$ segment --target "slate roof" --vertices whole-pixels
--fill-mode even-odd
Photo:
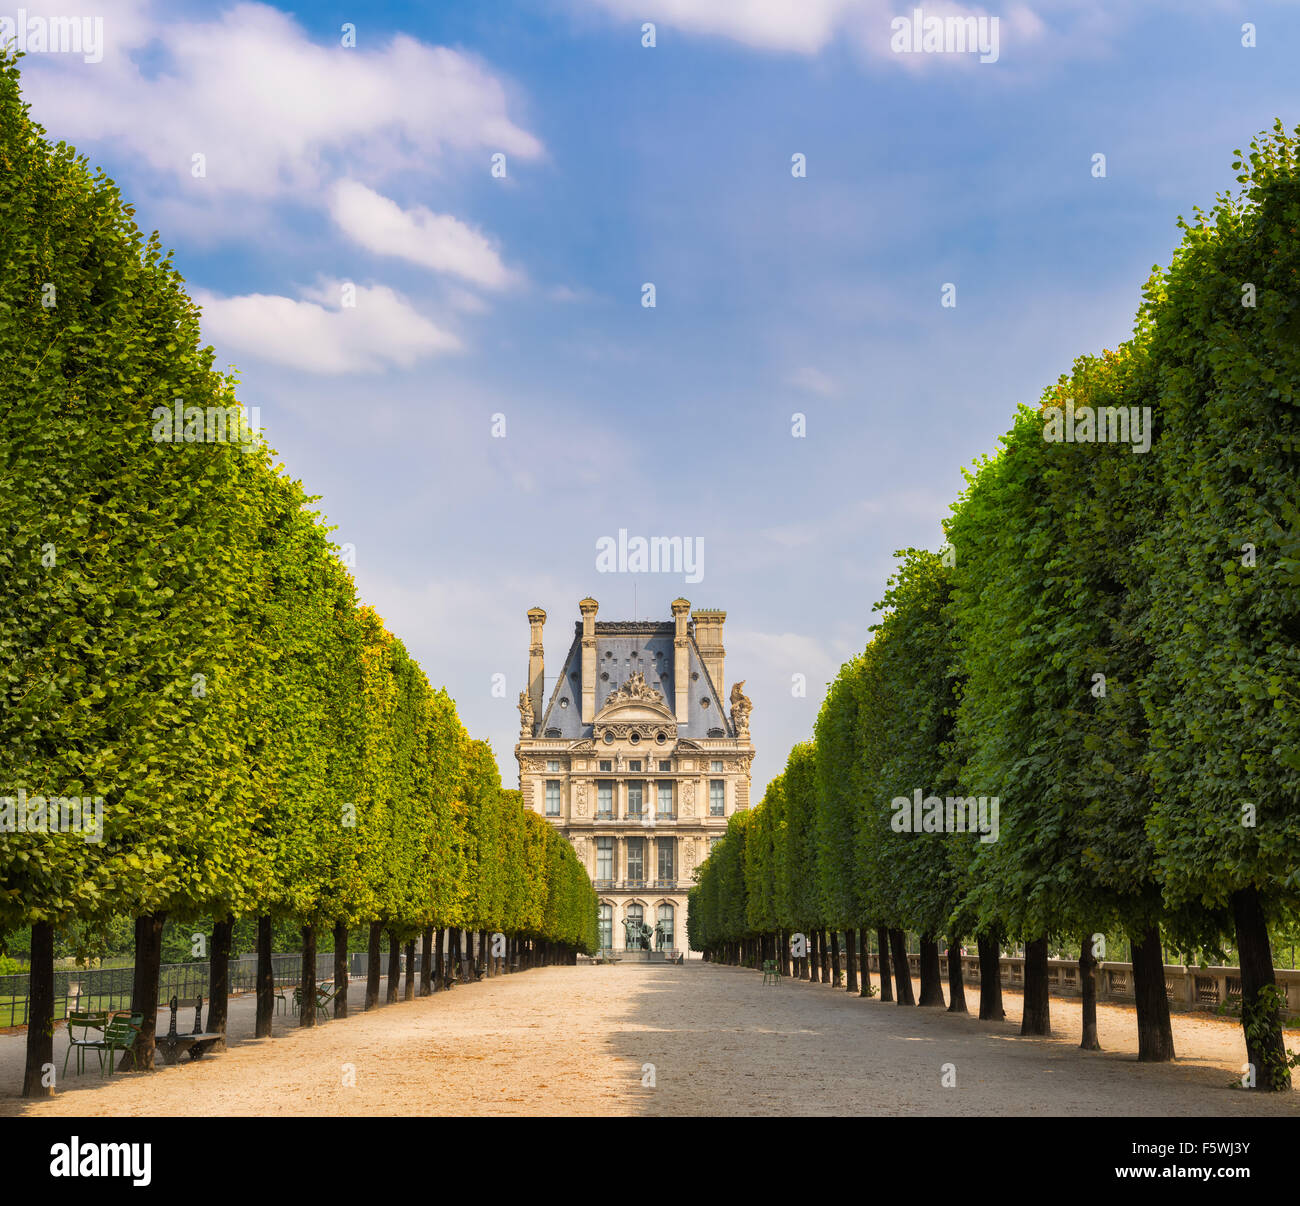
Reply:
[[[611,694],[639,670],[648,684],[662,693],[669,710],[675,712],[674,653],[674,622],[608,621],[595,622],[597,675],[595,705],[598,714]],[[593,737],[594,725],[582,723],[581,643],[582,621],[576,621],[573,640],[543,716],[535,728],[534,737],[552,736],[572,740]],[[677,724],[678,738],[708,738],[710,729],[720,729],[727,738],[735,735],[726,713],[725,702],[720,699],[695,642],[692,625],[688,625],[688,672],[693,676],[690,683],[687,722]],[[706,708],[701,701],[706,698],[710,701]]]

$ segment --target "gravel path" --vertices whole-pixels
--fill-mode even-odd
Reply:
[[[1245,1059],[1240,1024],[1206,1016],[1175,1014],[1173,1025],[1179,1060],[1171,1065],[1137,1065],[1134,1011],[1117,1005],[1098,1007],[1102,1054],[1078,1052],[1079,1002],[1052,998],[1053,1039],[1019,1038],[1020,996],[1006,992],[1007,1022],[991,1024],[933,1009],[905,1008],[798,981],[765,988],[756,972],[691,962],[684,966],[618,965],[544,968],[459,987],[450,992],[360,1013],[363,985],[354,981],[349,997],[355,1015],[305,1032],[280,1016],[274,1040],[252,1040],[253,1000],[245,996],[231,1002],[231,1049],[198,1063],[102,1079],[70,1073],[57,1098],[33,1104],[20,1101],[23,1035],[0,1036],[0,1115],[118,1116],[143,1114],[354,1115],[743,1115],[909,1114],[924,1115],[1199,1115],[1278,1114],[1300,1118],[1300,1093],[1256,1094],[1230,1088]],[[956,1087],[941,1086],[945,1064],[955,1073]],[[58,1032],[55,1057],[61,1066],[66,1039]],[[968,1006],[978,1009],[978,990],[968,987]],[[1288,1032],[1291,1049],[1300,1048],[1300,1032]]]

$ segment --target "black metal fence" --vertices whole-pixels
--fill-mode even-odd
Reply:
[[[130,1008],[134,967],[56,969],[54,976],[54,1017],[59,1020],[74,1012]],[[173,995],[180,997],[210,996],[210,965],[206,962],[161,965],[159,981],[159,1001],[164,1004]],[[0,976],[0,1029],[25,1025],[29,1019],[30,977],[26,974]],[[273,976],[277,986],[298,986],[302,979],[302,954],[290,953],[272,955]],[[257,955],[246,955],[229,960],[230,991],[254,991]],[[333,952],[328,951],[317,954],[317,980],[328,979],[333,976]]]

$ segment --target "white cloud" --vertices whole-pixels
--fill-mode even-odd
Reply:
[[[826,397],[833,397],[839,393],[839,386],[829,375],[812,366],[805,366],[787,376],[787,383],[797,388]]]
[[[255,358],[317,374],[380,372],[393,365],[407,367],[428,356],[460,348],[458,337],[434,325],[387,286],[356,287],[356,307],[343,307],[343,281],[324,281],[297,300],[279,295],[254,294],[224,298],[203,290],[191,290],[203,310],[203,332],[221,352],[228,348],[249,354]]]
[[[447,151],[504,152],[527,160],[543,153],[540,142],[508,117],[506,89],[484,64],[470,54],[397,35],[385,44],[345,49],[336,41],[314,43],[291,16],[261,3],[239,3],[206,22],[171,20],[164,7],[104,0],[92,10],[104,15],[105,49],[103,62],[87,66],[75,55],[36,55],[24,61],[24,85],[37,119],[61,139],[112,141],[189,190],[243,194],[252,197],[297,196],[310,199],[342,171],[373,176],[426,164]],[[206,177],[191,175],[193,155],[206,156]]]
[[[507,270],[492,242],[477,230],[449,215],[435,213],[420,205],[407,210],[355,180],[341,180],[331,192],[330,211],[335,223],[350,237],[364,247],[379,254],[398,257],[435,271],[449,273],[486,288],[499,289],[512,281],[513,275]]]

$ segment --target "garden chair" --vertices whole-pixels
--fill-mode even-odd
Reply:
[[[117,1013],[110,1018],[105,1028],[103,1038],[98,1041],[87,1043],[87,1047],[101,1052],[101,1075],[111,1075],[114,1069],[116,1052],[129,1050],[135,1043],[143,1024],[143,1016],[138,1014],[128,1015],[124,1013]],[[107,1054],[107,1061],[103,1060],[103,1054]]]
[[[776,961],[770,959],[764,961],[762,965],[763,978],[762,983],[765,985],[770,983],[774,985],[779,984],[780,978],[780,970]]]
[[[87,1050],[95,1050],[102,1070],[103,1054],[102,1042],[109,1019],[108,1011],[95,1011],[93,1012],[74,1012],[69,1015],[67,1025],[69,1043],[65,1057],[63,1073],[66,1077],[69,1058],[75,1048],[78,1058],[77,1074],[84,1073],[84,1058]]]

